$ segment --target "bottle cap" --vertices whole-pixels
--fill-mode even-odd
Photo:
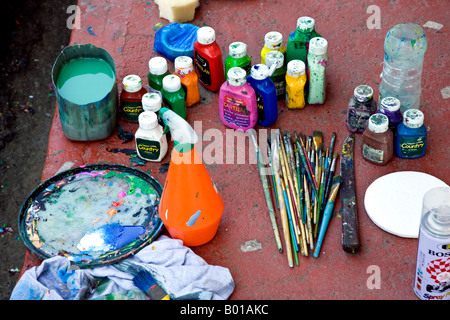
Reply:
[[[358,85],[354,90],[354,97],[357,101],[361,102],[365,102],[370,101],[373,97],[373,90],[370,86],[366,85]]]
[[[157,93],[151,92],[153,93],[145,93],[142,98],[142,106],[145,112],[146,111],[150,111],[155,112],[155,113],[159,111],[162,105],[162,101],[161,96]]]
[[[281,33],[276,31],[273,31],[266,33],[264,40],[265,40],[265,46],[269,49],[278,49],[282,46],[283,42],[283,37]]]
[[[297,28],[301,30],[302,31],[310,32],[314,30],[315,26],[315,20],[312,18],[307,16],[303,16],[303,17],[298,18],[297,23]]]
[[[234,58],[240,58],[244,57],[247,53],[247,46],[245,43],[241,42],[234,42],[229,45],[229,54]]]
[[[274,62],[278,61],[277,66],[276,64],[276,69],[281,68],[284,64],[284,54],[279,51],[271,51],[267,53],[265,59],[265,64],[270,68]]]
[[[136,75],[127,75],[123,80],[123,82],[124,90],[131,93],[141,90],[142,86],[142,82],[140,77]]]
[[[138,119],[139,123],[139,127],[145,130],[150,130],[154,128],[158,125],[158,121],[156,113],[155,113],[151,111],[144,111],[139,114]]]
[[[237,67],[233,67],[228,70],[227,75],[228,79],[228,83],[233,86],[240,86],[246,83],[246,78],[247,74],[245,70],[243,68]]]
[[[172,75],[168,75],[163,78],[163,88],[169,92],[174,92],[180,89],[181,87],[181,81],[179,77],[171,74]]]
[[[368,122],[368,129],[373,132],[376,133],[383,133],[387,131],[389,127],[389,120],[387,116],[383,114],[376,113],[376,114],[371,115]]]
[[[157,75],[161,75],[167,72],[168,68],[166,59],[162,57],[155,57],[149,60],[149,69],[150,73]]]
[[[209,27],[202,27],[197,30],[197,40],[199,43],[204,45],[211,44],[215,41],[215,31],[213,28]]]
[[[319,37],[315,37],[310,40],[309,47],[309,51],[311,54],[320,55],[327,53],[328,42],[325,38]]]
[[[386,97],[381,100],[381,106],[382,108],[391,112],[394,112],[399,110],[401,105],[400,100],[394,97]]]
[[[303,61],[299,60],[292,60],[288,63],[287,68],[287,74],[293,77],[299,77],[305,74],[305,64]]]
[[[269,75],[269,67],[264,64],[257,64],[251,67],[251,77],[257,80],[261,80],[266,79]]]
[[[420,110],[416,109],[408,109],[410,110],[406,110],[403,114],[403,123],[406,127],[411,128],[418,128],[422,126],[424,122],[424,115]]]
[[[190,74],[193,70],[193,59],[188,56],[180,56],[174,59],[174,66],[177,73],[181,75],[185,75]]]

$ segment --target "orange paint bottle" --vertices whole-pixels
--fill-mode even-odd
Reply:
[[[185,93],[186,99],[185,97],[186,106],[190,107],[199,102],[200,101],[200,97],[198,81],[198,77],[193,68],[193,61],[191,57],[185,56],[180,56],[175,59],[174,63],[175,71],[173,74],[178,76],[181,80],[181,84]]]

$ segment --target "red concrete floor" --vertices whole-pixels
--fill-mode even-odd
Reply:
[[[372,222],[364,210],[363,200],[366,189],[377,178],[396,171],[418,171],[430,174],[446,182],[450,182],[449,167],[448,110],[450,98],[445,100],[440,90],[450,85],[449,63],[448,18],[450,2],[429,0],[417,1],[400,0],[396,1],[311,1],[307,2],[271,0],[223,1],[202,0],[192,23],[199,26],[206,24],[214,28],[225,61],[230,42],[239,41],[246,42],[253,64],[259,63],[265,33],[276,30],[282,33],[286,43],[288,35],[295,30],[297,17],[308,15],[315,19],[317,30],[329,41],[329,62],[327,74],[327,101],[320,107],[307,106],[304,110],[287,110],[284,101],[279,101],[279,118],[273,127],[291,131],[296,130],[311,136],[314,130],[323,131],[325,144],[329,145],[332,132],[337,132],[336,150],[340,152],[343,141],[349,134],[345,126],[345,113],[354,88],[361,83],[371,85],[377,97],[382,69],[384,39],[388,30],[397,23],[413,22],[423,26],[428,20],[444,24],[443,29],[424,28],[428,38],[428,49],[425,56],[422,81],[425,121],[428,132],[428,150],[424,157],[414,160],[394,159],[384,167],[374,166],[364,161],[360,153],[361,135],[357,135],[355,148],[357,203],[361,249],[359,253],[353,255],[343,252],[341,245],[341,219],[339,214],[331,220],[319,258],[299,256],[299,266],[288,268],[286,256],[277,250],[256,165],[250,162],[248,150],[244,164],[212,164],[207,167],[224,200],[225,210],[216,236],[212,241],[193,250],[209,263],[229,268],[235,282],[235,289],[230,299],[367,299],[412,300],[417,299],[412,289],[418,240],[401,238],[383,231]],[[90,43],[106,49],[115,60],[120,91],[122,78],[129,74],[138,74],[146,82],[149,59],[160,54],[153,51],[155,23],[169,24],[167,20],[159,18],[159,10],[154,1],[91,0],[78,2],[81,12],[81,28],[72,30],[71,44]],[[115,135],[103,141],[83,143],[69,141],[65,137],[56,111],[49,139],[48,152],[42,179],[50,178],[65,162],[74,162],[76,166],[103,161],[129,165],[129,157],[121,153],[109,153],[106,148],[134,148],[133,143],[125,144]],[[202,131],[215,127],[224,133],[226,128],[220,121],[218,110],[219,95],[201,89],[202,101],[188,110],[188,122],[202,121]],[[149,163],[138,168],[144,171],[151,170],[151,175],[163,184],[167,175],[159,173],[160,164],[170,161],[169,151],[161,163]],[[379,29],[368,29],[367,22],[372,13],[367,13],[367,7],[372,4],[378,6],[381,17]],[[379,289],[372,289],[366,284],[371,275],[370,266],[379,266],[381,280]],[[240,244],[255,239],[261,243],[262,248],[252,252],[242,252]],[[134,133],[138,125],[121,120],[119,124]],[[35,261],[28,255],[24,265]],[[207,147],[210,142],[205,142],[198,149]],[[335,213],[340,206],[339,199],[335,206]]]

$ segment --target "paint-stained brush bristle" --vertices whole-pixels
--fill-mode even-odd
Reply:
[[[170,300],[169,295],[165,292],[163,288],[157,284],[155,280],[149,271],[145,270],[140,270],[133,279],[134,285],[146,293],[147,296],[154,300]]]

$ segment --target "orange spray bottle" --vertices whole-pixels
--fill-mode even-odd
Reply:
[[[170,165],[160,201],[159,212],[160,217],[172,238],[181,239],[186,246],[199,246],[208,242],[216,235],[224,207],[224,203],[209,175],[199,155],[194,146],[198,138],[192,127],[182,118],[168,108],[161,108],[159,114],[165,125],[165,133],[169,130],[174,141],[174,148],[171,155]]]

